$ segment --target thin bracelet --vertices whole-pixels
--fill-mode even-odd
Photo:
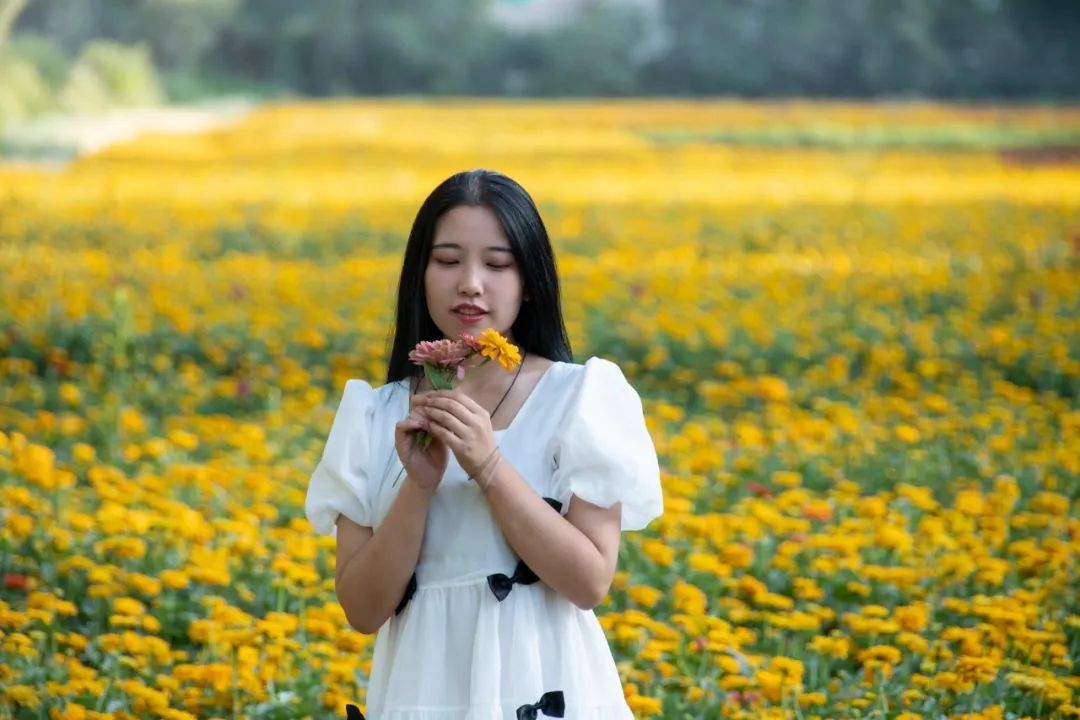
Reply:
[[[473,474],[468,476],[468,480],[473,481],[481,474],[495,455],[498,450],[498,446],[496,446],[485,460],[481,464],[479,468]]]
[[[486,494],[486,493],[494,479],[494,471],[503,457],[500,453],[491,467],[491,474],[488,480],[484,485],[480,486],[482,492]],[[479,481],[477,484],[479,485]]]

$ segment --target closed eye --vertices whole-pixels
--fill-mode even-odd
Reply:
[[[435,259],[435,262],[440,265],[449,266],[457,265],[459,261],[455,260]],[[498,270],[503,270],[512,267],[512,264],[501,264],[487,263],[488,267]]]

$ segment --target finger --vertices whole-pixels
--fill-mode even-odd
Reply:
[[[456,399],[449,396],[428,399],[424,407],[424,411],[430,414],[431,410],[438,409],[450,413],[464,423],[469,424],[471,420],[472,413]]]
[[[407,430],[425,427],[428,421],[426,417],[418,415],[413,415],[411,414],[397,423],[396,427],[403,430]]]
[[[433,424],[438,424],[447,429],[462,439],[469,430],[469,426],[451,413],[436,407],[433,407],[428,410]]]
[[[459,439],[445,427],[436,422],[432,422],[428,430],[435,439],[441,442],[453,451],[459,446]]]
[[[451,389],[453,390],[439,391],[437,394],[433,393],[434,397],[447,398],[457,402],[470,412],[474,414],[483,412],[483,408],[471,397],[459,389]]]
[[[475,400],[462,392],[460,396],[462,404],[473,414],[479,416],[487,415],[487,410]]]

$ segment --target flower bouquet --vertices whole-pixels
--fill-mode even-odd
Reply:
[[[496,361],[507,371],[517,368],[521,361],[520,350],[492,327],[476,336],[463,332],[458,339],[445,339],[419,342],[409,354],[409,358],[413,363],[422,367],[426,378],[434,390],[450,390],[467,377],[469,371],[478,368],[491,361]],[[425,451],[432,441],[432,435],[420,429],[417,433],[417,445]],[[467,361],[477,355],[483,358],[481,362],[471,368],[466,367]]]

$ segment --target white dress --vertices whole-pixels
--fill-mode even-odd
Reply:
[[[570,720],[632,720],[607,640],[594,612],[580,609],[540,581],[525,584],[531,571],[520,562],[492,516],[485,497],[450,454],[449,465],[431,503],[412,589],[377,634],[367,695],[367,720],[500,720],[518,718],[521,708],[537,708],[519,717],[564,717]],[[657,456],[645,424],[640,398],[616,364],[594,356],[584,364],[556,362],[546,370],[507,429],[494,432],[502,454],[540,495],[565,515],[572,494],[604,508],[622,502],[622,530],[640,530],[663,511]],[[339,513],[376,532],[402,483],[393,484],[402,468],[394,447],[394,424],[407,415],[409,386],[405,380],[373,388],[362,380],[349,380],[320,461],[311,478],[306,500],[306,515],[317,533],[334,534]],[[565,715],[557,715],[557,700],[562,700]]]

